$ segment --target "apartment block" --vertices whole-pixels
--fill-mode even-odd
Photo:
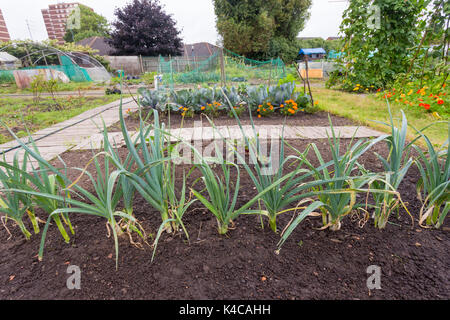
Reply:
[[[56,40],[60,43],[64,43],[64,38],[66,31],[66,26],[67,20],[73,10],[80,4],[78,3],[59,3],[57,4],[51,5],[47,8],[41,10],[49,39]]]
[[[10,36],[5,22],[1,9],[0,10],[0,42],[3,41],[11,41]]]

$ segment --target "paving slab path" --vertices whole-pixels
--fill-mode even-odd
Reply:
[[[120,100],[85,112],[73,118],[37,132],[32,135],[42,157],[49,161],[69,150],[81,150],[100,149],[103,144],[103,121],[107,127],[119,122],[119,112]],[[180,128],[169,130],[172,142],[181,139],[187,141],[208,141],[216,139],[224,139],[242,140],[244,135],[251,139],[255,134],[251,126],[243,126],[243,131],[237,126],[219,126],[215,128],[210,127]],[[282,126],[270,125],[256,126],[256,134],[262,139],[278,139],[283,136],[286,140],[297,139],[323,139],[331,135],[331,127],[304,127],[286,126],[283,132]],[[367,127],[346,126],[344,127],[334,127],[336,135],[342,138],[366,138],[379,136],[383,134]],[[17,153],[21,162],[25,152],[16,141],[11,141],[0,146],[0,158],[5,157],[7,163],[11,164]],[[128,116],[128,109],[132,112],[138,110],[138,105],[131,97],[123,100],[124,117]],[[123,137],[121,132],[111,132],[108,136],[111,143],[119,147],[125,145]],[[29,169],[38,167],[36,161],[32,160],[28,166]],[[130,135],[134,140],[137,134],[130,131]],[[29,138],[23,138],[22,141],[27,142]]]

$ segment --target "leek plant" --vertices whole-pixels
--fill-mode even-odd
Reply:
[[[0,194],[0,212],[4,214],[6,219],[10,218],[17,224],[28,241],[31,237],[31,233],[27,229],[23,221],[26,213],[31,221],[35,234],[39,234],[39,229],[38,222],[34,213],[31,196],[19,193],[5,193],[2,198]],[[0,167],[0,186],[4,189],[9,189],[26,185],[28,184],[27,178],[19,172],[12,168],[19,168],[23,171],[26,172],[29,157],[27,153],[24,154],[22,164],[20,164],[18,151],[16,153],[13,160],[12,167],[3,166],[3,171]],[[6,164],[5,156],[3,164]]]
[[[402,118],[400,129],[395,126],[389,104],[388,102],[388,107],[390,123],[378,122],[391,128],[391,134],[386,137],[385,141],[389,150],[389,154],[386,160],[376,152],[375,154],[382,163],[385,171],[385,178],[382,180],[375,180],[371,185],[375,202],[375,209],[373,216],[375,222],[375,226],[381,229],[385,227],[389,219],[391,213],[396,209],[398,213],[401,206],[399,202],[390,191],[397,190],[406,174],[413,163],[413,160],[410,156],[411,147],[413,142],[406,144],[407,131],[408,123],[405,114],[401,111]],[[382,190],[386,192],[375,192]]]
[[[201,179],[209,196],[209,200],[200,193],[202,192],[196,191],[192,186],[191,190],[194,195],[216,218],[218,225],[218,233],[222,235],[228,233],[229,224],[236,218],[239,213],[235,210],[240,186],[240,173],[239,166],[231,162],[223,161],[222,153],[216,145],[216,158],[203,158],[198,152],[197,158],[201,159],[201,163],[196,165],[202,175]],[[209,164],[219,164],[221,169],[221,176],[215,173]],[[234,192],[231,191],[233,182],[231,174],[235,168],[235,174]]]
[[[16,193],[31,196],[36,203],[49,213],[42,235],[38,258],[42,261],[46,236],[51,220],[55,220],[61,216],[68,223],[72,232],[68,213],[75,213],[91,215],[105,218],[111,228],[114,238],[116,257],[116,268],[118,268],[118,239],[117,232],[118,228],[116,218],[127,219],[134,222],[135,218],[121,211],[115,209],[121,197],[121,192],[117,190],[116,186],[120,176],[125,172],[121,170],[110,171],[110,160],[114,160],[110,155],[104,152],[97,154],[90,162],[94,161],[97,171],[97,180],[85,169],[74,168],[83,172],[75,182],[70,181],[67,175],[67,166],[63,172],[52,165],[40,155],[38,149],[34,144],[33,149],[23,142],[7,127],[6,127],[10,133],[27,153],[39,163],[40,171],[35,170],[30,174],[14,166],[10,166],[4,163],[0,163],[1,166],[12,170],[28,179],[33,187],[21,185],[19,190],[17,187],[0,190],[5,193]],[[94,187],[95,195],[77,184],[78,180],[86,173]],[[101,173],[98,157],[102,154],[105,156],[105,171]],[[77,194],[83,201],[72,199],[69,192],[74,187],[73,193]],[[55,190],[58,190],[57,185],[61,188],[61,195]],[[57,223],[61,233],[66,230],[62,230]],[[91,203],[86,203],[86,199]],[[66,242],[70,241],[65,238]]]
[[[328,134],[328,141],[332,158],[332,165],[327,167],[320,152],[315,144],[311,144],[313,149],[322,169],[315,169],[307,159],[303,160],[314,173],[314,178],[318,181],[326,182],[312,189],[317,192],[318,200],[323,204],[320,208],[324,227],[335,231],[340,229],[342,219],[356,209],[362,206],[357,203],[356,194],[362,192],[368,192],[368,190],[363,190],[363,186],[377,179],[377,176],[362,169],[361,165],[358,163],[358,159],[374,145],[383,140],[385,136],[380,137],[372,140],[365,140],[361,139],[353,143],[354,138],[352,138],[344,154],[341,156],[340,137],[336,135],[330,118],[331,138]],[[355,175],[354,170],[360,170],[359,174]]]
[[[268,183],[263,186],[259,185],[258,193],[249,201],[240,208],[236,208],[236,202],[238,198],[240,182],[240,175],[239,166],[233,163],[225,162],[219,158],[204,158],[199,154],[195,155],[201,159],[201,163],[195,166],[203,173],[201,178],[205,185],[205,189],[209,196],[209,200],[198,191],[192,189],[193,194],[213,213],[217,220],[219,233],[224,234],[228,232],[230,224],[241,214],[254,214],[268,216],[268,212],[264,210],[254,210],[250,209],[254,204],[269,195],[274,194],[274,191],[286,182],[290,185],[295,177],[302,170],[298,168],[287,174],[280,176],[279,179],[272,179],[273,183]],[[234,186],[234,193],[231,192],[232,183],[231,178],[232,167],[236,168],[236,182]],[[221,176],[215,173],[212,166],[220,163],[222,171]],[[289,197],[293,201],[306,198],[310,195],[308,194]],[[302,186],[297,190],[304,190]],[[286,210],[286,211],[297,210],[295,209]],[[278,214],[284,213],[280,211]]]
[[[432,226],[439,228],[443,223],[445,218],[450,210],[450,146],[449,142],[450,136],[450,124],[449,126],[449,137],[440,150],[435,150],[429,138],[419,131],[418,132],[425,139],[428,151],[425,153],[418,147],[414,145],[414,149],[418,152],[419,156],[415,163],[419,170],[421,176],[416,187],[417,191],[418,197],[423,203],[420,213],[419,224],[423,225],[424,221],[428,226]]]
[[[240,214],[255,214],[268,216],[268,212],[264,210],[254,210],[250,209],[255,203],[268,196],[279,195],[274,190],[287,181],[287,184],[292,187],[294,183],[295,176],[302,172],[302,168],[298,168],[287,174],[281,174],[268,180],[264,180],[264,184],[258,184],[257,195],[237,209],[236,204],[239,196],[240,184],[240,171],[239,166],[234,163],[225,160],[220,149],[216,143],[215,148],[216,157],[204,157],[196,148],[186,141],[179,142],[185,144],[194,152],[194,158],[199,160],[195,166],[203,176],[195,181],[194,186],[200,179],[204,183],[205,187],[202,191],[195,190],[192,186],[191,190],[195,197],[210,211],[214,214],[218,224],[218,230],[220,234],[225,234],[229,231],[229,226]],[[304,196],[293,195],[289,198],[291,202],[296,200],[306,198],[308,194]],[[232,180],[232,173],[234,169],[236,173],[235,182]],[[214,170],[220,164],[220,170],[218,175]],[[261,165],[260,175],[263,176],[264,169]],[[229,143],[231,148],[236,148],[233,144],[225,140],[226,143]],[[255,179],[257,179],[248,166],[245,164]],[[209,199],[203,195],[203,191],[207,192]],[[208,118],[213,128],[216,129],[213,122]],[[282,205],[287,206],[289,203],[281,201]],[[244,163],[244,159],[240,158],[241,162]],[[302,186],[297,190],[303,190]],[[279,199],[284,198],[281,194]],[[239,157],[242,157],[234,150]],[[247,140],[247,145],[251,144]],[[297,159],[295,156],[291,158]]]
[[[39,170],[32,168],[31,173],[27,173],[25,164],[26,160],[23,161],[22,169],[16,160],[11,167],[5,162],[0,162],[0,166],[6,169],[10,178],[14,178],[8,183],[3,183],[5,189],[19,189],[26,192],[18,198],[31,198],[32,204],[43,210],[47,215],[52,217],[66,243],[69,243],[70,239],[69,235],[63,224],[68,226],[71,234],[75,233],[67,213],[61,213],[57,215],[51,215],[56,210],[66,206],[65,200],[60,201],[36,194],[26,193],[29,191],[36,191],[40,194],[48,194],[56,196],[64,193],[64,198],[70,198],[70,194],[66,189],[66,181],[62,178],[60,174],[51,173],[43,167]],[[34,157],[34,155],[41,158],[39,151],[31,137],[30,138],[31,145],[33,149],[27,146],[25,150],[25,158]],[[38,226],[33,212],[28,209],[28,213],[33,224],[35,231],[38,231]],[[10,132],[14,138],[18,139],[10,129],[5,126]],[[21,141],[19,142],[23,145],[26,145]],[[10,195],[7,197],[14,197],[14,195]],[[8,208],[12,210],[13,206]]]
[[[138,133],[138,137],[136,141],[132,141],[127,129],[122,112],[122,102],[120,105],[120,121],[125,143],[137,168],[135,172],[130,172],[124,168],[118,162],[116,165],[126,172],[126,176],[130,179],[136,189],[149,204],[160,213],[162,221],[164,225],[164,230],[170,233],[177,230],[180,225],[185,230],[182,220],[182,215],[191,204],[191,202],[185,200],[185,195],[181,194],[181,199],[176,198],[174,189],[175,183],[175,167],[171,161],[173,159],[165,155],[171,152],[173,147],[167,137],[167,135],[164,131],[164,124],[160,126],[158,111],[153,109],[153,125],[145,126],[140,114],[140,125]]]
[[[349,180],[347,175],[353,168],[347,168],[332,178],[326,168],[332,165],[340,169],[347,164],[339,154],[338,141],[334,135],[335,153],[335,159],[327,163],[322,162],[319,168],[314,168],[307,159],[310,148],[314,148],[318,152],[313,144],[307,147],[303,154],[297,150],[297,156],[285,156],[285,146],[284,133],[281,138],[280,152],[275,159],[274,144],[272,144],[269,158],[261,152],[261,140],[256,130],[250,114],[254,137],[253,144],[245,133],[238,117],[234,114],[244,136],[244,142],[248,150],[253,166],[248,165],[233,145],[231,146],[253,182],[258,192],[266,210],[260,210],[259,214],[267,217],[272,231],[277,232],[276,222],[278,215],[301,209],[309,210],[319,204],[325,208],[329,199],[324,199],[325,203],[314,201],[314,197],[318,194],[324,194],[328,192],[324,186],[330,183],[334,190],[342,190],[343,185]],[[349,151],[346,160],[352,159],[353,165],[359,157],[375,144],[385,138],[384,136],[366,143],[360,142]],[[337,210],[341,213],[347,206],[339,204],[340,208],[333,208],[328,205],[330,210]],[[289,174],[285,174],[284,170],[287,165],[294,168]],[[340,195],[332,196],[328,194],[328,198],[336,198],[331,201],[333,206]],[[312,202],[308,208],[298,206],[308,202]],[[294,203],[298,204],[295,208],[285,209]],[[344,199],[353,196],[348,194],[340,196]],[[294,221],[294,225],[298,225],[302,219]],[[314,175],[317,179],[313,181],[309,181]],[[267,170],[267,165],[271,166],[271,170]],[[278,163],[278,168],[273,168]],[[267,192],[261,193],[268,188]],[[332,217],[331,221],[337,220]],[[307,217],[301,215],[299,217]]]
[[[285,141],[283,136],[281,139],[280,150],[278,154],[276,149],[277,143],[272,143],[268,157],[262,151],[261,140],[257,132],[252,119],[251,112],[249,112],[253,130],[253,136],[250,140],[245,133],[239,119],[230,103],[231,110],[235,116],[244,138],[245,149],[249,152],[251,167],[238,151],[235,145],[228,143],[239,161],[241,163],[254,184],[256,189],[259,194],[259,198],[264,204],[266,210],[259,210],[258,213],[268,218],[271,229],[275,232],[277,231],[276,219],[278,215],[282,214],[294,209],[282,211],[287,207],[293,203],[299,201],[307,196],[300,195],[301,192],[307,190],[300,182],[307,177],[300,179],[295,176],[301,173],[309,173],[309,170],[302,169],[303,159],[295,156],[291,156],[285,157]],[[284,169],[288,164],[294,167],[293,174],[286,175]],[[306,149],[305,153],[309,152]]]

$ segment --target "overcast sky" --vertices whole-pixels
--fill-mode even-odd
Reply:
[[[173,15],[178,27],[182,32],[182,37],[186,44],[204,41],[216,43],[218,37],[215,25],[215,18],[212,0],[159,0],[165,6],[166,12]],[[24,39],[43,40],[48,38],[40,9],[46,8],[50,4],[56,4],[58,0],[0,0],[0,6],[12,39]],[[325,38],[338,35],[342,13],[347,6],[347,2],[334,2],[337,0],[313,0],[313,5],[311,11],[311,16],[300,36],[317,36]],[[91,7],[96,12],[106,17],[110,22],[114,20],[114,8],[121,7],[132,0],[86,0],[70,1],[58,1],[61,2],[78,2]],[[27,25],[28,20],[29,30]]]

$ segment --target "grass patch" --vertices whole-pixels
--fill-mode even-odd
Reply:
[[[0,118],[20,137],[26,136],[26,132],[25,125],[32,133],[72,118],[88,110],[110,103],[119,99],[115,94],[111,96],[97,97],[83,97],[61,98],[51,99],[53,98],[41,98],[36,102],[32,99],[14,98],[0,97]],[[0,144],[13,140],[5,128],[0,128]]]
[[[380,124],[372,122],[371,120],[388,121],[389,117],[386,102],[372,94],[356,94],[316,87],[311,87],[315,100],[319,101],[319,108],[324,111],[340,116],[348,118],[362,125],[369,126],[382,132],[389,133],[389,128]],[[420,130],[429,124],[437,121],[432,114],[425,112],[423,108],[408,107],[402,104],[393,102],[391,105],[392,116],[396,119],[401,119],[401,109],[405,112],[409,124]],[[448,124],[444,123],[440,123],[429,128],[424,132],[430,139],[434,145],[441,145],[448,139]],[[416,136],[415,131],[409,127],[407,138],[411,140]],[[444,115],[443,120],[448,121],[449,117]]]
[[[55,92],[70,91],[77,91],[98,90],[102,89],[107,84],[103,82],[73,82],[65,83],[59,82],[54,90]],[[32,93],[31,88],[19,89],[15,83],[8,84],[0,84],[0,94],[18,94],[22,93],[27,94]]]

